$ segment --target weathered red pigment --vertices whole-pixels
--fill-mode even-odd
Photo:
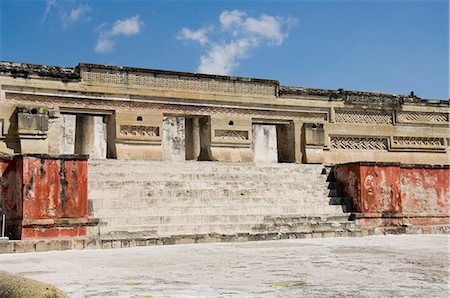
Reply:
[[[87,186],[87,159],[74,156],[58,156],[32,155],[30,156],[21,156],[7,160],[3,160],[0,164],[2,186],[1,194],[4,199],[3,208],[7,215],[9,224],[14,224],[13,230],[9,229],[12,238],[27,239],[78,236],[86,234],[86,228],[78,226],[72,227],[60,227],[51,220],[68,218],[75,219],[88,219]]]
[[[407,224],[420,225],[450,224],[449,207],[450,193],[449,166],[405,165],[393,163],[361,163],[340,164],[335,167],[335,177],[338,183],[338,188],[343,196],[353,198],[353,211],[359,213],[358,217],[362,226],[399,226]]]
[[[401,167],[401,177],[403,212],[407,214],[421,213],[422,216],[410,219],[411,224],[424,224],[424,222],[432,221],[435,224],[445,224],[449,222],[450,192],[450,181],[449,168],[421,168]],[[428,214],[433,214],[433,218],[427,218]]]
[[[42,228],[26,227],[22,228],[22,239],[31,239],[54,238],[60,238],[71,237],[86,236],[86,225],[81,227],[68,227],[46,228]]]
[[[27,220],[32,219],[63,218],[82,218],[87,217],[87,166],[85,161],[75,160],[67,160],[45,159],[28,157],[23,159],[23,185],[24,189],[23,200],[23,219]]]

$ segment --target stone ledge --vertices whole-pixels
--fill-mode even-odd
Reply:
[[[450,169],[450,164],[435,165],[427,164],[414,164],[410,163],[388,162],[383,162],[363,161],[356,161],[358,162],[353,162],[341,163],[332,166],[351,166],[355,165],[364,166],[394,166],[402,168],[417,168],[436,169]]]
[[[97,226],[99,222],[99,218],[50,218],[48,219],[43,219],[23,220],[21,223],[22,227],[46,227],[44,228],[53,227],[67,227],[90,226]]]
[[[13,240],[0,242],[0,254],[6,253],[38,252],[59,250],[82,249],[102,249],[162,245],[203,243],[261,241],[268,240],[297,239],[316,238],[339,237],[359,237],[375,235],[398,234],[450,234],[450,225],[436,225],[434,226],[414,226],[392,227],[381,227],[362,229],[346,230],[324,231],[319,230],[304,232],[278,233],[279,232],[251,234],[249,233],[225,234],[208,234],[178,235],[163,237],[133,238],[122,239],[120,238],[94,238],[84,237],[48,240]]]

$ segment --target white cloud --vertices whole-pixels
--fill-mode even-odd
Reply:
[[[46,7],[43,18],[42,17],[42,22],[45,22],[48,17],[48,16],[50,13],[56,2],[56,0],[47,0],[46,3]]]
[[[113,51],[115,44],[115,37],[120,36],[129,36],[138,34],[141,30],[144,24],[140,20],[138,15],[122,20],[120,19],[115,21],[110,30],[104,30],[105,24],[102,24],[98,29],[100,33],[95,46],[94,49],[96,52],[101,53],[109,52]]]
[[[78,7],[74,8],[73,8],[68,12],[63,12],[61,16],[61,19],[63,23],[63,26],[66,27],[70,24],[77,23],[75,22],[82,21],[90,21],[90,16],[89,18],[88,14],[91,10],[91,7],[87,5],[81,5],[81,3]]]
[[[242,25],[244,30],[245,30],[250,34],[254,34],[259,36],[265,39],[278,45],[282,44],[288,33],[283,31],[282,27],[283,25],[283,19],[279,17],[275,17],[264,14],[258,19],[252,18],[247,18]]]
[[[206,45],[209,41],[209,40],[207,36],[208,33],[213,30],[213,26],[208,26],[210,27],[201,28],[197,30],[192,30],[188,28],[182,28],[177,36],[177,39],[182,40],[191,40],[197,42],[201,45]]]
[[[253,41],[246,39],[241,39],[237,40],[234,40],[226,44],[216,44],[211,46],[208,51],[207,54],[202,56],[200,60],[200,64],[198,68],[198,72],[204,73],[217,74],[221,74],[226,75],[231,74],[234,69],[239,66],[239,60],[240,60],[248,56],[251,50],[254,46]]]
[[[195,41],[204,47],[205,53],[200,58],[200,63],[198,67],[198,72],[227,75],[231,74],[239,65],[240,61],[252,55],[253,51],[262,46],[280,46],[288,36],[289,31],[294,27],[298,19],[292,18],[286,18],[262,14],[258,18],[250,17],[244,12],[237,10],[224,11],[220,14],[218,22],[220,28],[219,32],[214,32],[215,40],[211,40],[208,34],[214,31],[212,25],[197,30],[193,30],[188,28],[182,28],[177,37],[178,39]]]
[[[111,52],[113,49],[115,44],[114,40],[111,39],[105,36],[100,36],[98,39],[94,49],[96,52],[101,53]]]
[[[82,17],[86,15],[86,13],[90,11],[90,7],[87,5],[80,5],[80,6],[76,8],[71,10],[69,17],[69,20],[73,22],[75,22],[82,18]]]
[[[224,11],[220,14],[219,19],[220,24],[223,30],[227,30],[234,26],[238,25],[238,24],[242,23],[242,19],[246,14],[243,12],[238,10],[234,10],[232,11]]]
[[[126,36],[133,35],[139,33],[142,25],[142,21],[140,23],[139,16],[137,15],[124,20],[117,20],[114,24],[111,33],[112,36],[118,35],[122,35]]]
[[[61,22],[64,29],[66,29],[68,25],[74,24],[78,22],[86,22],[91,20],[89,13],[92,10],[90,6],[86,4],[79,4],[75,7],[73,3],[69,2],[60,1],[52,0],[46,0],[46,6],[45,11],[42,19],[41,24],[45,22],[50,16],[57,17]]]

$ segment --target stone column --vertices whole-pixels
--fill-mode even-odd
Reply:
[[[76,118],[75,150],[75,154],[87,154],[93,159],[106,159],[106,140],[105,125],[103,122],[103,116],[77,115]]]
[[[185,144],[185,118],[181,117],[163,117],[163,140],[164,156],[164,160],[179,161],[184,161],[186,157]]]
[[[199,118],[195,117],[196,118],[186,118],[186,160],[198,160],[200,153],[201,146],[200,141],[200,133]]]

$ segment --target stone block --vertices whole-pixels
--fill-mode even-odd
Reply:
[[[322,235],[323,238],[327,238],[336,237],[336,232],[332,231],[325,231],[327,232],[323,232]]]
[[[71,239],[72,243],[72,249],[76,250],[80,250],[85,248],[85,241],[87,240],[83,239]]]
[[[60,242],[60,249],[63,250],[68,250],[72,249],[72,241],[68,239],[61,239]]]
[[[322,146],[322,148],[325,144],[325,138],[324,125],[321,123],[304,123],[303,128],[304,143],[307,147],[308,145],[313,146]]]
[[[104,249],[108,249],[113,248],[112,245],[112,241],[110,240],[101,240],[102,248]]]
[[[112,241],[112,248],[121,248],[122,246],[122,241],[118,240],[116,241]]]
[[[35,246],[35,251],[38,252],[52,251],[57,250],[61,250],[61,242],[58,240],[37,240]]]
[[[36,243],[33,241],[27,241],[19,240],[14,242],[14,251],[17,253],[21,253],[32,252],[36,251]]]
[[[136,246],[147,246],[147,240],[135,240],[136,244]]]
[[[101,241],[99,239],[95,238],[87,238],[85,244],[85,248],[90,249],[96,249],[101,248]]]
[[[147,246],[162,245],[162,241],[155,239],[147,239],[145,243],[146,243],[145,245]]]
[[[323,238],[323,233],[321,232],[313,232],[312,234],[312,238]]]
[[[0,240],[0,254],[5,253],[10,253],[14,252],[14,243],[7,240]]]

